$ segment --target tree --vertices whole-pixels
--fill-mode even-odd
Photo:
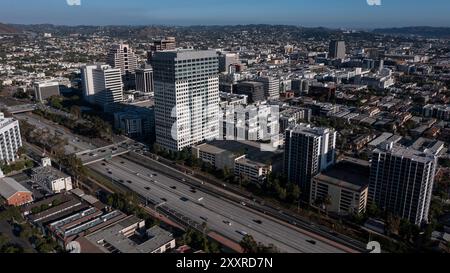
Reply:
[[[81,108],[78,106],[72,106],[70,109],[70,113],[75,117],[78,119],[81,117]]]
[[[288,198],[290,202],[298,202],[300,198],[301,194],[301,193],[300,189],[298,185],[292,183],[288,183],[287,188]]]
[[[25,153],[26,155],[26,149],[22,146],[18,148],[17,154],[20,156],[24,155]]]
[[[242,240],[241,239],[240,245],[244,252],[245,253],[257,253],[258,248],[258,244],[257,243],[251,235],[245,235]]]
[[[261,243],[257,243],[251,235],[245,235],[242,240],[241,239],[240,245],[244,252],[245,253],[251,254],[262,253],[278,253],[279,251],[276,246],[275,247],[272,243],[267,246]]]
[[[393,234],[398,235],[400,227],[400,222],[401,222],[400,218],[391,214],[388,214],[386,221],[386,230],[388,234],[389,235]]]
[[[63,109],[63,105],[62,104],[63,98],[59,96],[53,96],[49,98],[49,103],[51,107],[55,108],[60,110]]]

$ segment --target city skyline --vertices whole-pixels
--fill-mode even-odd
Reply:
[[[446,12],[450,7],[450,3],[436,0],[426,1],[412,0],[406,6],[404,1],[397,0],[381,1],[381,5],[370,5],[367,0],[333,1],[329,0],[311,1],[304,0],[260,1],[249,0],[243,1],[232,0],[225,2],[198,0],[186,2],[178,0],[170,0],[162,2],[129,0],[125,6],[122,1],[113,0],[81,1],[79,5],[68,5],[78,1],[54,0],[33,1],[25,0],[19,0],[0,4],[0,17],[4,23],[21,24],[87,25],[178,25],[182,26],[197,25],[274,24],[297,25],[308,27],[319,26],[333,28],[372,28],[418,26],[431,26],[450,27],[450,23],[446,17]]]

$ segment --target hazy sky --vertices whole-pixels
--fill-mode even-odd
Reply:
[[[307,26],[370,28],[379,27],[418,26],[450,26],[450,0],[381,0],[381,6],[371,6],[367,4],[367,0],[219,0],[81,0],[81,6],[71,6],[66,3],[74,0],[0,0],[0,22],[29,24],[42,23],[47,23],[67,25],[136,25],[161,24],[169,25],[258,24],[262,23],[273,24],[289,24]]]

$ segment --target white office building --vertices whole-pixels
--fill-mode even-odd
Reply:
[[[94,104],[95,102],[95,91],[93,79],[93,70],[99,67],[100,66],[96,64],[92,64],[90,65],[86,65],[82,67],[81,68],[82,91],[82,92],[84,100],[88,101],[90,103]]]
[[[43,82],[38,82],[34,83],[35,96],[35,100],[42,103],[48,99],[53,96],[59,96],[60,94],[59,82],[57,81],[41,81]]]
[[[83,95],[86,101],[97,104],[105,108],[109,104],[115,103],[123,101],[123,90],[122,77],[120,69],[114,69],[107,65],[99,65],[88,65],[82,68],[82,77]]]
[[[152,58],[152,64],[154,71],[155,101],[156,141],[162,147],[169,150],[177,151],[206,140],[218,138],[219,134],[219,90],[218,59],[216,51],[202,51],[185,50],[181,51],[172,51],[156,52]]]
[[[5,118],[3,113],[0,112],[0,162],[4,162],[9,163],[14,162],[18,158],[17,154],[18,150],[22,145],[20,130],[18,121],[12,118]]]

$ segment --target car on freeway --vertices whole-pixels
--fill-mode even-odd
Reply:
[[[230,226],[233,224],[229,221],[225,221],[227,220],[223,221],[223,223],[229,226]]]
[[[161,198],[162,201],[166,202],[169,201],[165,198]]]
[[[175,190],[176,189],[178,188],[175,186],[171,186],[170,188]]]
[[[204,220],[206,223],[208,220],[208,218],[201,216],[200,219]]]
[[[127,179],[127,183],[132,184],[132,181],[128,180]]]
[[[307,242],[311,244],[316,245],[316,241],[312,240],[306,240]]]
[[[150,190],[152,188],[148,187],[145,187],[146,190]]]
[[[263,222],[260,220],[253,220],[254,222],[261,225]]]
[[[245,236],[249,234],[248,233],[244,231],[237,230],[236,232],[241,235]]]
[[[184,202],[190,201],[189,200],[189,199],[185,197],[181,197],[180,200]]]

